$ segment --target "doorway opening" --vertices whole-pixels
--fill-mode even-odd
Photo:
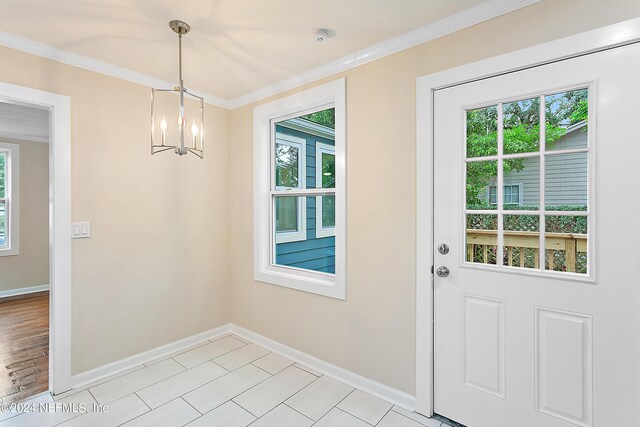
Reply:
[[[50,110],[26,104],[0,100],[0,368],[0,397],[3,403],[18,402],[49,390],[50,304],[49,286],[50,280],[50,186]]]
[[[51,394],[58,394],[71,389],[71,240],[71,177],[70,98],[66,96],[2,82],[0,82],[0,102],[48,111],[49,123],[49,187],[48,191],[49,213],[48,219],[49,229],[48,249],[50,257],[49,262],[49,350],[48,389]],[[1,278],[5,270],[0,270]]]

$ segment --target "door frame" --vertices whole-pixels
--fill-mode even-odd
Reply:
[[[6,102],[15,103],[48,110],[50,114],[49,153],[49,255],[50,262],[49,271],[49,333],[50,337],[49,352],[49,391],[53,394],[58,394],[71,388],[71,214],[71,172],[70,97],[6,83],[0,81],[0,99]]]
[[[627,21],[509,53],[417,78],[416,93],[416,213],[417,217],[416,232],[416,411],[427,416],[434,415],[434,336],[433,332],[434,312],[433,275],[431,271],[434,259],[433,246],[433,213],[434,181],[433,170],[434,158],[433,154],[434,144],[434,93],[438,90],[547,64],[634,43],[640,42],[640,17]],[[423,117],[428,120],[419,120]]]

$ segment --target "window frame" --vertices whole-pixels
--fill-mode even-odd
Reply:
[[[5,218],[6,244],[0,247],[0,256],[10,256],[19,255],[20,206],[20,202],[19,198],[20,192],[20,180],[19,171],[20,167],[19,144],[13,143],[0,142],[0,152],[6,153],[5,169],[5,196],[3,200],[5,201]]]
[[[324,153],[329,154],[334,156],[334,162],[335,160],[335,146],[316,141],[316,188],[322,188],[322,154]],[[316,238],[335,237],[335,225],[327,227],[323,226],[322,209],[322,196],[316,196]]]
[[[518,201],[517,205],[522,206],[523,204],[523,183],[518,183],[514,184],[503,184],[503,203],[512,205],[515,203],[508,203],[504,202],[504,197],[505,195],[504,188],[509,187],[518,187]],[[487,189],[487,200],[490,205],[498,206],[497,197],[497,185],[490,185]],[[496,202],[491,201],[492,190],[494,187],[496,190],[495,194],[496,196]]]
[[[539,236],[539,248],[545,248],[545,256],[541,258],[538,268],[522,268],[518,266],[506,266],[502,264],[502,257],[497,257],[497,264],[485,264],[466,260],[466,251],[461,252],[460,267],[510,273],[516,271],[521,274],[551,278],[555,277],[571,281],[595,284],[597,251],[595,227],[596,220],[595,203],[595,185],[596,181],[595,158],[596,147],[595,126],[587,126],[587,146],[556,150],[546,148],[546,127],[542,126],[540,144],[537,151],[507,154],[502,153],[502,138],[498,136],[498,154],[472,158],[466,156],[467,137],[464,138],[465,153],[461,156],[463,162],[498,161],[498,185],[503,183],[504,171],[500,163],[509,158],[537,158],[540,163],[539,193],[541,202],[537,210],[504,209],[503,202],[494,209],[478,210],[465,208],[461,210],[461,221],[465,224],[467,214],[498,215],[498,231],[497,254],[503,250],[503,215],[531,215],[540,217]],[[545,158],[561,155],[586,153],[587,177],[587,210],[568,211],[547,209],[545,204],[546,196],[546,177]],[[586,273],[551,270],[545,268],[548,264],[546,257],[546,216],[587,217],[587,269]],[[576,90],[588,90],[588,114],[587,123],[596,123],[595,110],[596,83],[592,81],[584,83],[538,91],[532,94],[517,95],[497,101],[465,106],[462,112],[496,105],[498,109],[498,129],[502,129],[502,105],[535,96],[540,99],[540,105],[545,105],[546,97]],[[546,109],[540,108],[540,123],[546,123]],[[460,235],[460,247],[466,247],[466,231]],[[467,167],[463,171],[463,182],[466,182]],[[464,134],[466,135],[466,116],[462,118],[464,125]],[[498,200],[503,200],[502,190],[498,196]]]
[[[346,122],[346,97],[345,80],[344,78],[254,107],[254,114],[254,277],[256,281],[285,287],[339,299],[346,300]],[[336,185],[334,189],[303,189],[299,191],[289,190],[292,196],[303,195],[309,197],[318,196],[328,193],[336,193],[335,274],[307,270],[275,264],[274,218],[272,185],[274,177],[272,165],[272,149],[275,139],[275,123],[332,107],[335,108],[335,141]]]
[[[299,189],[306,189],[306,139],[279,132],[275,132],[275,137],[273,153],[275,153],[275,144],[287,145],[298,149],[298,177]],[[307,231],[306,222],[306,206],[304,197],[297,200],[297,231],[285,231],[275,232],[276,238],[276,244],[293,242],[305,240]],[[295,190],[296,188],[291,187],[274,187],[277,189],[290,189]],[[275,186],[275,168],[273,168],[273,181]]]

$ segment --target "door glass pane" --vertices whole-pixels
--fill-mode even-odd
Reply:
[[[276,142],[275,147],[275,152],[276,172],[275,170],[276,187],[294,188],[298,188],[299,184],[299,148],[295,146],[279,142]]]
[[[492,210],[497,209],[497,161],[477,161],[473,162],[467,162],[466,177],[466,203],[467,209],[481,210],[488,209]]]
[[[540,219],[539,215],[504,215],[503,225],[504,233],[504,258],[503,265],[508,266],[534,269],[539,268],[539,227]]]
[[[548,215],[545,219],[545,269],[549,270],[565,272],[573,272],[581,274],[587,274],[588,256],[588,218],[585,216],[572,216]]]
[[[486,264],[496,264],[497,240],[497,215],[489,214],[467,214],[466,217],[466,261],[470,262]]]
[[[504,210],[535,210],[539,209],[540,192],[540,157],[536,155],[532,157],[509,159],[503,160],[504,206]]]
[[[294,197],[275,197],[275,225],[276,232],[290,232],[298,230],[298,198]]]
[[[280,197],[275,197],[277,206],[287,206],[286,212],[291,221],[286,227],[291,227],[292,223],[296,217],[293,212],[297,209],[302,209],[307,212],[305,226],[296,231],[276,231],[274,264],[279,266],[296,268],[320,272],[335,274],[335,240],[334,236],[321,238],[315,238],[315,224],[316,196],[302,197]]]
[[[467,154],[467,158],[484,157],[497,155],[497,105],[466,111],[466,126],[467,136],[466,140]]]
[[[503,105],[503,148],[504,154],[535,152],[539,151],[540,133],[540,99],[537,97],[529,99],[507,103]]]
[[[579,153],[549,155],[545,156],[545,204],[547,210],[563,210],[582,211],[587,210],[588,200],[588,157],[586,152],[577,152]]]
[[[588,89],[579,89],[545,96],[546,120],[546,150],[551,151],[575,149],[588,147],[588,136],[587,127],[588,111]]]

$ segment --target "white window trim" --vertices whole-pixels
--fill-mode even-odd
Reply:
[[[335,146],[334,146],[316,141],[316,188],[322,188],[322,153],[330,154],[335,156]],[[324,227],[322,220],[322,196],[318,196],[316,199],[316,238],[330,237],[335,236],[335,226],[331,227]]]
[[[503,188],[509,186],[511,187],[518,186],[519,190],[518,196],[519,195],[518,205],[522,206],[523,204],[523,183],[517,183],[515,184],[503,184]],[[486,198],[489,204],[492,205],[497,205],[497,193],[496,196],[496,201],[495,203],[491,202],[490,198],[491,192],[491,188],[495,187],[497,190],[497,185],[489,185],[487,188],[486,194]],[[504,188],[503,190],[503,198],[504,196]]]
[[[346,296],[346,134],[346,112],[345,79],[340,79],[258,106],[254,108],[254,280],[344,300]],[[273,213],[271,209],[272,151],[272,138],[275,122],[331,107],[335,107],[336,203],[335,267],[335,274],[324,273],[276,265],[272,262],[275,245],[273,237]],[[307,189],[311,192],[322,192],[322,189]]]
[[[6,153],[7,157],[6,164],[5,202],[6,233],[7,237],[5,246],[0,247],[0,256],[13,256],[19,254],[20,207],[20,185],[19,172],[20,166],[19,145],[14,143],[8,143],[0,142],[0,151]]]
[[[297,148],[299,153],[298,162],[298,177],[299,189],[306,189],[306,139],[278,132],[276,132],[276,143]],[[297,213],[297,221],[298,227],[297,231],[288,232],[276,232],[276,244],[293,242],[305,240],[307,231],[306,222],[306,198],[300,197],[297,201],[298,206]],[[278,189],[284,189],[288,187],[275,187]]]

